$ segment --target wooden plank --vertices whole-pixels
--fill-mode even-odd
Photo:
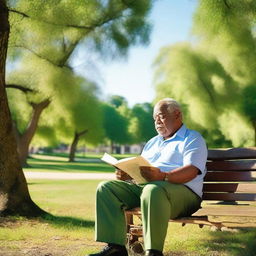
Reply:
[[[246,171],[238,172],[240,171],[225,171],[219,172],[221,171],[216,172],[208,171],[205,176],[204,180],[207,181],[228,181],[226,182],[233,181],[256,181],[256,172]]]
[[[203,193],[203,200],[214,200],[214,201],[218,200],[229,201],[256,201],[256,194],[242,193],[213,193],[209,193],[205,192],[207,193]]]
[[[249,148],[236,148],[218,149],[209,149],[208,152],[208,159],[211,160],[238,159],[256,159],[256,147],[253,147]]]
[[[233,161],[219,161],[207,162],[207,170],[222,171],[230,170],[231,171],[240,171],[255,170],[256,172],[256,160],[235,160]]]
[[[207,216],[230,216],[251,217],[256,217],[256,206],[252,206],[234,205],[227,205],[225,206],[220,205],[216,206],[206,206],[201,208],[197,211],[190,217],[185,217],[185,219],[190,218],[200,218],[200,220],[206,220]],[[126,211],[126,213],[131,213],[135,215],[141,215],[141,212],[139,207]]]
[[[229,228],[249,228],[256,227],[256,222],[247,222],[242,220],[238,222],[220,221],[222,220],[217,221],[213,220],[208,220],[204,221],[199,219],[200,220],[194,219],[177,219],[173,220],[170,220],[170,222],[176,222],[184,224],[197,224],[201,227],[205,225],[210,226],[214,226],[218,228],[226,227]]]
[[[230,205],[231,206],[218,206],[208,207],[204,207],[200,209],[191,216],[197,217],[206,216],[231,216],[250,217],[255,217],[256,219],[256,207],[252,206]]]
[[[244,184],[238,183],[204,183],[203,187],[203,191],[206,192],[231,192],[248,193],[256,193],[256,183],[242,183]]]

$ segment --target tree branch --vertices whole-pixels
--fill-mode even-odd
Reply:
[[[11,88],[20,90],[25,93],[34,92],[39,92],[33,89],[27,88],[23,86],[15,84],[6,84],[6,88]]]
[[[106,15],[107,17],[106,19],[106,17],[95,23],[89,26],[90,25],[86,25],[68,24],[64,24],[51,22],[43,20],[35,19],[37,18],[32,17],[25,13],[11,8],[9,8],[9,11],[20,15],[23,17],[37,20],[43,23],[44,23],[55,26],[60,26],[65,27],[79,29],[88,30],[90,31],[107,23],[111,21],[119,18],[123,16],[122,14],[110,16]],[[118,9],[117,13],[121,12],[125,10],[130,7],[127,5],[124,6],[126,7]]]
[[[121,1],[123,5],[119,8],[111,15],[110,16],[108,12],[105,13],[97,20],[91,26],[87,25],[65,24],[61,24],[37,19],[21,11],[15,9],[9,8],[9,11],[22,16],[23,17],[37,20],[40,22],[55,26],[60,26],[70,28],[88,30],[88,34],[89,33],[99,27],[103,26],[108,23],[117,19],[124,17],[124,13],[123,12],[129,8],[130,8],[130,4],[131,4],[137,0],[131,0],[133,1],[129,2],[123,0]],[[72,43],[68,48],[65,42],[63,41],[64,50],[67,51],[64,56],[61,57],[58,61],[54,61],[46,57],[41,55],[33,50],[28,48],[25,46],[13,46],[16,47],[20,47],[25,49],[31,52],[37,56],[38,57],[45,60],[54,65],[59,67],[63,67],[67,65],[66,64],[69,58],[72,54],[78,43],[81,39],[81,38]]]
[[[224,3],[229,10],[230,8],[230,7],[228,3],[227,4],[227,0],[223,0],[224,2]]]
[[[76,135],[79,137],[87,133],[88,131],[88,129],[86,129],[80,132],[76,132]]]
[[[12,12],[13,12],[27,18],[30,18],[30,16],[23,12],[13,9],[9,8],[9,11]]]
[[[12,47],[21,48],[22,48],[29,51],[35,55],[39,58],[45,60],[55,66],[61,67],[61,68],[66,66],[64,63],[64,65],[53,61],[48,58],[43,56],[39,54],[35,51],[23,45],[24,46],[20,45],[15,45]],[[67,67],[69,68],[68,65]]]

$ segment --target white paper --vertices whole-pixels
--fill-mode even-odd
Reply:
[[[107,163],[115,167],[116,167],[125,172],[135,180],[137,184],[145,183],[148,181],[141,175],[139,166],[152,166],[145,158],[141,156],[126,158],[119,160],[118,160],[107,153],[105,153],[101,159],[102,160]]]

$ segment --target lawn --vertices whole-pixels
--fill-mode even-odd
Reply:
[[[0,219],[0,256],[21,256],[25,255],[34,256],[80,256],[99,250],[102,246],[94,242],[94,202],[95,190],[99,181],[90,180],[76,181],[34,180],[29,180],[29,187],[33,200],[44,209],[53,215],[46,218],[28,219],[18,217],[14,217],[5,219]],[[202,229],[194,225],[188,225],[182,228],[180,224],[170,223],[164,251],[166,255],[185,256],[198,256],[202,255],[223,256],[256,256],[256,229],[251,229],[240,230],[237,232],[212,232],[207,226]]]
[[[102,154],[90,154],[85,157],[81,156],[76,158],[76,162],[72,163],[68,162],[68,158],[67,154],[52,154],[48,155],[40,154],[33,154],[28,160],[28,164],[30,167],[24,169],[24,171],[50,172],[52,171],[57,172],[96,172],[113,172],[114,169],[110,166],[101,161]],[[121,155],[113,155],[120,160]],[[122,155],[122,157],[129,157],[133,155]]]

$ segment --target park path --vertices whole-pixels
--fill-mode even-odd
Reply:
[[[67,180],[108,180],[115,179],[115,174],[113,173],[77,173],[57,172],[34,172],[26,171],[24,172],[26,179],[48,179]]]

